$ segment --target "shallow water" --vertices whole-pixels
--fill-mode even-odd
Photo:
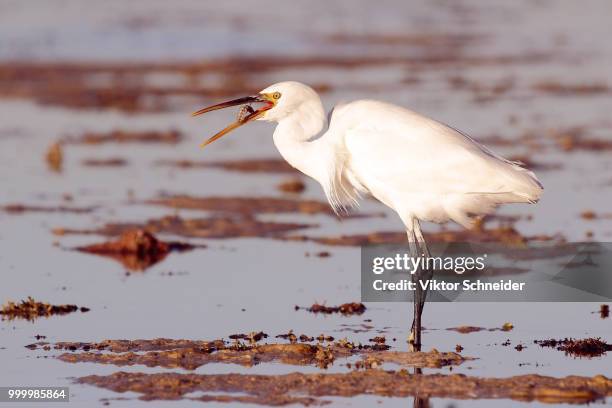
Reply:
[[[92,311],[34,321],[0,321],[0,385],[70,385],[72,401],[82,406],[101,406],[100,398],[111,398],[111,406],[198,406],[190,401],[139,402],[130,392],[125,395],[72,383],[72,377],[118,372],[119,368],[88,363],[70,364],[51,358],[60,352],[25,349],[41,333],[50,342],[163,337],[210,340],[259,329],[273,336],[291,330],[313,336],[323,333],[364,343],[382,331],[394,349],[405,350],[412,307],[396,303],[370,303],[364,316],[317,316],[292,308],[320,301],[332,305],[359,300],[359,248],[253,238],[219,240],[190,239],[209,248],[173,254],[144,272],[126,274],[124,268],[112,260],[68,250],[74,246],[103,241],[103,236],[54,236],[53,228],[89,228],[115,221],[139,221],[175,213],[170,209],[142,204],[162,192],[203,196],[280,196],[276,186],[288,176],[276,174],[247,174],[211,169],[175,169],[154,165],[160,159],[210,160],[277,156],[267,124],[253,124],[202,152],[197,147],[200,140],[232,119],[228,111],[201,120],[190,119],[188,113],[209,100],[180,100],[169,112],[129,114],[114,110],[74,110],[24,99],[0,99],[0,205],[14,203],[44,205],[97,206],[90,214],[0,212],[0,302],[30,297],[53,304],[74,303]],[[374,11],[368,3],[340,2],[316,9],[311,3],[225,2],[221,4],[194,2],[133,2],[99,3],[61,2],[62,13],[55,13],[60,3],[50,1],[33,6],[22,2],[0,2],[0,61],[143,61],[166,62],[237,55],[371,55],[415,57],[447,49],[386,40],[349,42],[328,40],[338,34],[365,37],[458,33],[484,37],[460,49],[462,57],[551,53],[544,61],[456,65],[402,64],[366,65],[348,69],[331,65],[305,69],[297,67],[254,74],[248,81],[261,86],[287,78],[332,86],[322,97],[328,107],[341,100],[369,97],[400,103],[466,131],[477,139],[496,134],[518,141],[512,146],[492,146],[505,156],[526,155],[538,163],[560,163],[562,169],[535,171],[547,190],[536,206],[508,206],[499,213],[532,215],[533,219],[515,224],[522,234],[559,234],[571,241],[583,240],[587,231],[598,241],[612,240],[612,218],[585,220],[579,216],[585,209],[607,214],[612,197],[610,151],[563,151],[554,146],[535,150],[518,137],[533,130],[546,145],[548,130],[587,125],[600,139],[612,140],[611,94],[559,95],[540,93],[531,86],[547,79],[566,84],[612,83],[612,51],[607,47],[609,3],[602,1],[583,7],[574,2],[437,2],[429,5],[378,3]],[[424,350],[452,351],[458,343],[464,347],[462,354],[479,358],[453,368],[455,374],[501,377],[531,373],[554,376],[610,374],[610,356],[581,360],[533,344],[534,339],[577,337],[612,337],[611,319],[600,319],[596,303],[433,303],[425,308]],[[187,139],[177,145],[153,144],[66,146],[63,172],[50,173],[43,158],[49,144],[64,135],[113,130],[181,130]],[[401,230],[395,214],[368,200],[361,211],[386,213],[385,217],[338,219],[324,215],[264,214],[260,220],[313,223],[306,235],[321,236]],[[262,373],[317,372],[321,369],[271,363],[249,367],[215,364],[199,367],[195,373]],[[455,75],[487,87],[509,77],[515,82],[509,91],[480,103],[473,88],[453,88],[448,80]],[[406,406],[405,399],[360,396],[352,398],[325,398],[340,406]],[[507,400],[462,401],[433,398],[430,406],[515,406],[521,403]],[[515,325],[513,331],[461,334],[443,329],[463,325],[499,327],[506,321]],[[127,167],[93,168],[82,166],[82,159],[118,157],[127,159]],[[303,198],[325,199],[315,183],[307,179]],[[125,371],[155,372],[164,370],[136,366],[120,368]],[[332,252],[328,259],[304,255],[323,250]],[[200,211],[178,210],[179,216],[203,215]],[[349,370],[341,363],[329,367],[328,372]],[[373,329],[358,332],[366,318]],[[167,76],[150,79],[164,87]],[[62,194],[72,194],[74,202],[63,202]],[[520,352],[513,347],[520,343],[528,347]],[[450,372],[447,368],[423,372]]]

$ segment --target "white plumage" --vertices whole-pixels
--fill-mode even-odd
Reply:
[[[337,209],[355,206],[361,193],[368,193],[396,211],[405,223],[412,223],[412,218],[439,223],[451,220],[469,228],[473,216],[487,214],[503,203],[533,203],[539,199],[543,188],[533,173],[495,154],[457,130],[399,106],[372,100],[361,100],[335,107],[327,131],[317,137],[327,121],[319,96],[310,88],[297,82],[283,82],[264,89],[262,93],[280,92],[282,96],[276,106],[259,119],[279,122],[274,134],[274,141],[281,154],[295,168],[319,181],[323,188],[331,205]]]
[[[370,194],[396,212],[405,224],[411,255],[430,255],[418,221],[441,223],[452,220],[466,227],[471,225],[473,217],[490,213],[501,203],[536,203],[542,192],[542,186],[532,172],[495,154],[466,135],[448,126],[399,106],[372,100],[360,100],[335,107],[329,116],[329,125],[326,130],[327,118],[319,96],[312,88],[297,82],[281,82],[264,89],[256,96],[245,97],[205,108],[194,114],[199,114],[244,103],[259,102],[265,105],[221,131],[204,143],[208,144],[241,125],[255,119],[275,122],[274,143],[285,160],[295,168],[318,181],[321,185],[331,206],[338,212],[357,205],[362,194]],[[421,317],[426,295],[417,285],[411,343],[418,349],[421,343]],[[414,279],[431,276],[432,271],[422,271]]]

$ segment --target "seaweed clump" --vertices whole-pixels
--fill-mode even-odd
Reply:
[[[467,325],[449,328],[445,329],[449,331],[454,331],[463,334],[467,334],[475,332],[486,331],[492,332],[493,331],[506,331],[504,332],[510,331],[514,328],[513,324],[506,322],[501,327],[497,328],[488,328]]]
[[[4,320],[6,318],[10,320],[19,318],[32,321],[40,317],[48,317],[54,315],[63,315],[75,312],[79,310],[82,312],[86,312],[91,310],[85,307],[79,307],[73,304],[57,305],[52,305],[48,303],[37,302],[32,297],[28,297],[27,300],[23,300],[19,303],[8,301],[0,310],[0,314]]]
[[[285,181],[278,185],[278,189],[283,192],[288,193],[294,193],[294,194],[303,192],[305,189],[305,185],[303,181],[299,179],[291,179],[286,181]]]
[[[139,229],[125,231],[117,240],[75,248],[79,251],[110,257],[120,262],[129,270],[143,270],[162,260],[172,251],[186,251],[195,248],[191,244],[179,242],[164,242],[158,239],[148,231]]]
[[[328,314],[339,313],[346,316],[351,315],[360,315],[364,313],[367,307],[362,303],[352,302],[350,303],[346,303],[339,306],[328,306],[316,303],[309,307],[305,307],[295,306],[295,310],[303,309],[316,314],[320,313],[324,314]]]
[[[245,402],[276,406],[299,404],[306,406],[332,403],[325,398],[336,397],[352,397],[360,395],[371,395],[402,398],[423,395],[435,398],[476,399],[509,399],[525,402],[535,401],[554,404],[567,403],[586,403],[603,399],[612,395],[612,381],[604,376],[586,377],[573,376],[562,378],[547,377],[533,374],[504,378],[487,378],[462,375],[447,375],[435,374],[425,375],[409,374],[407,370],[391,371],[369,369],[352,371],[348,373],[294,373],[279,375],[234,374],[156,373],[116,372],[110,375],[91,375],[75,379],[78,384],[87,384],[118,392],[137,392],[140,400],[188,400],[236,402]],[[195,392],[205,393],[198,397],[189,397]]]
[[[588,358],[601,356],[612,350],[612,345],[601,340],[601,338],[594,338],[580,339],[566,338],[561,340],[552,339],[544,340],[534,340],[534,343],[539,345],[542,347],[548,347],[555,348],[560,351],[564,351],[566,355],[570,355],[576,357],[588,357]]]
[[[609,305],[605,304],[601,304],[603,305],[600,305],[600,311],[599,309],[600,317],[603,319],[605,319],[609,317]]]

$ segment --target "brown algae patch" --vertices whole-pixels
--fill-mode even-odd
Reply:
[[[106,133],[88,132],[76,137],[68,137],[63,140],[63,143],[70,144],[86,144],[93,145],[111,143],[149,143],[172,144],[176,144],[182,141],[184,137],[178,130],[159,131],[155,130],[147,131],[133,131],[115,130]]]
[[[551,53],[529,52],[518,55],[506,54],[487,56],[469,56],[454,47],[425,47],[423,51],[406,56],[398,55],[336,55],[266,55],[220,58],[194,62],[142,63],[107,63],[58,62],[48,63],[19,61],[0,64],[0,96],[6,98],[28,98],[42,104],[62,106],[78,109],[116,109],[127,112],[156,112],[176,108],[176,98],[220,98],[257,91],[263,87],[261,80],[256,80],[260,75],[295,68],[302,70],[317,67],[341,70],[382,66],[396,64],[408,69],[426,69],[450,67],[483,66],[506,66],[510,64],[535,64],[553,59]],[[145,79],[161,73],[183,77],[183,85],[159,85]],[[218,85],[202,84],[199,78],[203,75],[219,76]],[[319,92],[329,91],[333,88],[325,83],[311,84]],[[94,80],[101,75],[109,79],[102,82]]]
[[[10,214],[20,214],[32,212],[39,213],[64,213],[83,214],[90,213],[96,209],[96,207],[79,207],[57,206],[45,206],[22,204],[9,204],[0,206],[0,210]]]
[[[432,47],[444,52],[455,51],[460,48],[480,43],[485,39],[484,35],[461,34],[453,33],[426,32],[417,34],[399,33],[388,33],[382,34],[374,33],[349,35],[344,33],[337,33],[326,35],[323,39],[334,44],[381,45],[415,46],[425,48],[430,51]]]
[[[133,270],[143,270],[157,263],[162,260],[172,251],[187,251],[195,248],[195,246],[187,243],[179,242],[164,242],[158,239],[151,233],[145,230],[139,229],[124,231],[117,240],[74,248],[79,251],[109,257],[118,261],[128,269]]]
[[[366,307],[363,303],[351,302],[350,303],[346,303],[339,306],[328,306],[316,303],[309,307],[305,307],[295,306],[295,310],[299,310],[302,309],[315,314],[331,314],[338,313],[346,316],[353,315],[360,315],[364,313],[366,309]]]
[[[305,185],[303,181],[299,179],[291,179],[285,181],[278,185],[278,189],[283,192],[287,193],[291,193],[295,194],[303,192],[305,189]]]
[[[594,338],[580,339],[566,338],[561,340],[550,339],[546,340],[534,340],[534,343],[539,345],[542,347],[549,347],[554,348],[560,351],[564,351],[566,355],[569,355],[575,357],[599,357],[605,355],[608,351],[612,351],[612,345],[601,340],[601,338]]]
[[[235,340],[246,340],[250,343],[252,344],[257,342],[263,339],[268,338],[268,334],[265,333],[261,331],[257,332],[253,331],[255,332],[233,334],[229,336],[230,339]]]
[[[208,342],[198,341],[162,339],[129,341],[125,340],[107,340],[100,343],[57,343],[53,348],[74,351],[57,356],[60,360],[73,363],[82,362],[91,362],[121,366],[144,365],[149,367],[182,368],[193,370],[203,365],[215,363],[237,364],[250,367],[264,362],[275,362],[289,365],[327,367],[333,364],[336,359],[360,356],[365,360],[378,364],[389,363],[404,366],[438,368],[451,365],[457,365],[472,359],[452,352],[443,353],[436,350],[428,352],[415,352],[387,351],[389,346],[379,343],[368,345],[357,344],[344,339],[326,345],[291,342],[287,344],[258,344],[265,335],[254,332],[254,338],[249,344],[243,343],[237,338],[230,342],[219,340]],[[303,340],[314,341],[311,337]]]
[[[514,328],[513,324],[509,323],[504,323],[501,327],[497,328],[488,328],[473,326],[467,326],[467,325],[449,328],[445,329],[449,331],[454,331],[463,334],[467,334],[475,332],[486,331],[492,332],[493,331],[506,331],[504,332],[510,331]]]
[[[584,127],[573,127],[575,128],[562,129],[552,132],[550,136],[553,138],[556,143],[557,147],[566,152],[570,152],[578,150],[582,150],[594,152],[604,152],[612,150],[612,141],[608,138],[599,138],[588,135],[588,129]]]
[[[110,223],[100,228],[92,229],[77,229],[57,228],[52,231],[55,235],[78,234],[94,234],[108,236],[116,236],[130,230],[139,229],[144,229],[152,233],[162,233],[191,238],[214,238],[218,239],[244,237],[263,237],[280,238],[289,232],[314,226],[309,224],[270,222],[259,221],[251,216],[237,217],[218,216],[207,218],[188,219],[176,216],[166,216],[161,218],[151,219],[143,223]]]
[[[214,363],[236,364],[248,367],[267,362],[278,362],[284,364],[305,366],[310,365],[326,367],[333,362],[335,355],[325,347],[306,344],[266,344],[251,346],[240,343],[233,344],[212,350],[207,348],[186,348],[162,351],[152,351],[141,354],[131,352],[116,354],[92,352],[74,353],[65,353],[57,357],[62,361],[75,363],[80,362],[91,362],[121,366],[142,365],[150,367],[181,368],[193,370],[204,365]]]
[[[245,159],[241,160],[213,161],[172,160],[160,160],[156,162],[156,165],[183,169],[202,168],[214,168],[231,171],[250,173],[293,173],[298,174],[298,171],[289,165],[285,160],[279,159]]]
[[[459,230],[450,230],[424,233],[426,240],[431,243],[454,242],[477,242],[487,243],[498,242],[510,245],[523,245],[531,241],[550,241],[559,240],[561,237],[544,235],[532,236],[524,236],[512,226],[503,225],[498,227],[485,229]],[[399,232],[378,232],[367,234],[346,235],[334,237],[320,237],[294,236],[288,237],[288,239],[300,241],[311,241],[332,246],[359,246],[379,244],[405,244],[406,240],[406,233],[397,231]]]
[[[478,332],[486,330],[488,330],[482,327],[468,326],[458,326],[460,327],[448,328],[445,330],[454,331],[463,334],[467,334],[475,332]]]
[[[129,163],[126,159],[118,157],[112,157],[110,158],[99,159],[97,158],[90,158],[82,160],[81,163],[83,166],[92,167],[124,167]]]
[[[53,315],[63,315],[79,311],[88,313],[89,309],[85,307],[79,307],[73,304],[57,305],[35,301],[31,296],[26,299],[18,303],[9,300],[0,310],[0,316],[2,316],[2,320],[9,319],[7,320],[22,319],[32,321],[40,317],[49,317]]]
[[[609,317],[610,313],[609,305],[607,304],[603,304],[599,306],[601,307],[600,308],[599,312],[601,319],[606,319]]]
[[[497,134],[492,134],[477,138],[479,142],[489,146],[512,147],[519,145],[527,147],[534,152],[552,149],[560,150],[564,152],[571,152],[577,150],[581,150],[593,152],[604,152],[612,149],[612,141],[607,137],[595,136],[594,133],[604,132],[609,133],[609,127],[604,125],[592,124],[586,125],[579,125],[560,128],[552,128],[545,130],[539,129],[529,129],[513,137],[508,137]],[[563,167],[563,163],[540,163],[532,161],[528,156],[516,156],[511,159],[524,163],[529,169],[536,170],[555,170]]]
[[[94,375],[77,378],[76,383],[92,385],[117,392],[138,392],[141,400],[174,400],[186,398],[186,394],[197,392],[226,394],[204,395],[200,400],[216,400],[220,397],[227,401],[239,401],[278,406],[293,403],[305,405],[330,403],[324,397],[352,397],[360,395],[373,395],[391,397],[425,396],[439,398],[470,399],[510,399],[520,401],[536,401],[550,403],[587,403],[612,395],[612,380],[603,376],[587,377],[571,376],[563,378],[548,377],[533,374],[504,378],[492,378],[472,377],[460,374],[447,375],[435,374],[409,374],[407,370],[389,371],[370,369],[333,374],[321,373],[312,374],[296,373],[280,375],[218,374],[203,375],[197,374],[162,373],[154,374],[117,372],[107,376]]]
[[[612,213],[597,213],[594,211],[590,210],[586,210],[580,213],[580,217],[585,220],[611,219],[612,217]]]
[[[131,352],[158,351],[193,348],[205,351],[211,351],[225,347],[225,343],[221,340],[205,341],[178,339],[156,338],[158,339],[116,340],[106,340],[99,342],[59,342],[54,344],[54,349],[75,351],[80,350],[86,351],[93,350],[103,350],[116,353]]]
[[[178,209],[182,209],[211,211],[227,213],[235,213],[249,215],[265,213],[296,213],[312,215],[313,214],[323,214],[333,216],[337,216],[327,202],[312,200],[304,200],[288,198],[266,197],[194,197],[186,195],[178,195],[176,196],[166,196],[154,199],[148,200],[147,204],[163,206]]]
[[[570,96],[593,95],[606,94],[612,91],[608,85],[604,83],[591,83],[569,84],[553,81],[545,81],[534,84],[532,88],[537,91],[558,96]]]

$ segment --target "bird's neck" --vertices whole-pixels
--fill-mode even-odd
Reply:
[[[326,126],[326,115],[319,100],[318,106],[305,106],[279,121],[273,136],[274,142],[281,155],[290,165],[305,174],[319,181],[324,180],[327,175],[324,166],[325,160],[323,160],[327,150],[325,140],[316,137]]]

